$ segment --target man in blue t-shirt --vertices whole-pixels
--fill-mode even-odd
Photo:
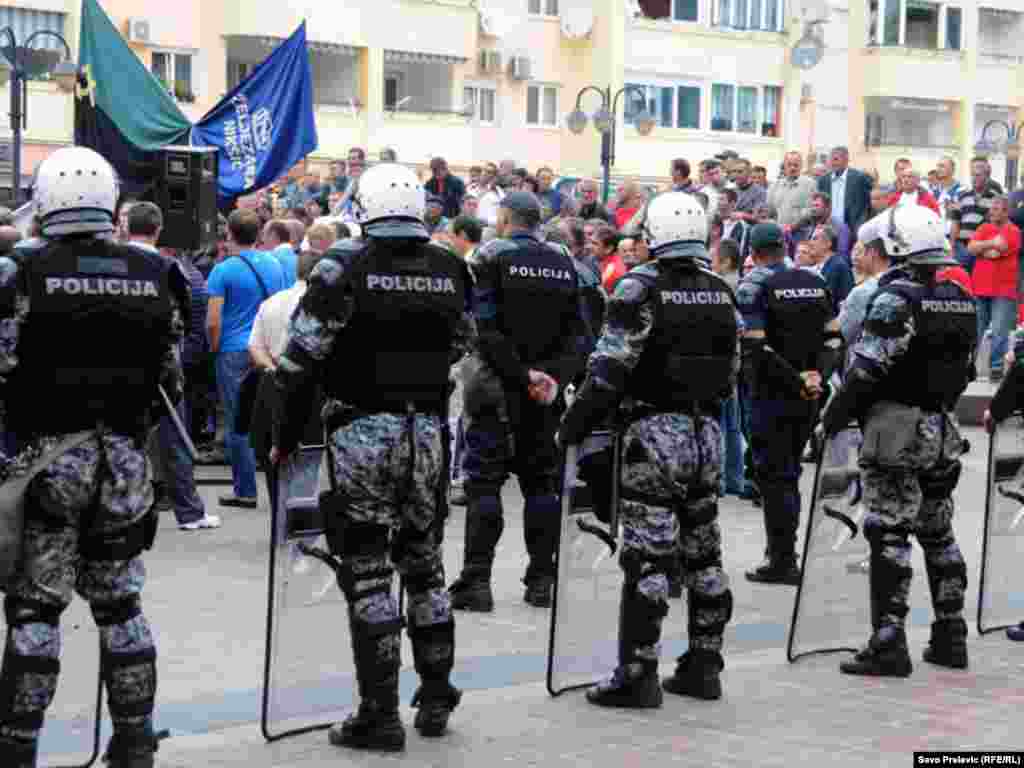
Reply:
[[[266,223],[263,229],[262,240],[267,253],[271,254],[282,267],[285,289],[292,287],[297,280],[297,255],[291,244],[292,233],[286,221],[275,219]]]
[[[552,169],[548,167],[542,167],[537,171],[538,195],[542,211],[542,222],[546,222],[555,217],[559,216],[564,202],[564,195],[553,187],[555,177]]]
[[[254,452],[246,436],[235,432],[241,382],[250,367],[248,341],[259,306],[265,299],[284,288],[285,282],[281,265],[272,255],[254,250],[260,234],[260,221],[256,213],[250,210],[235,210],[228,219],[228,256],[211,271],[208,281],[209,302],[206,325],[211,351],[215,354],[218,391],[225,412],[225,451],[232,469],[233,493],[219,498],[222,506],[257,508],[256,465]]]

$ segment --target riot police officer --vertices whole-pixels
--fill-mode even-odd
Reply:
[[[879,287],[869,304],[861,337],[856,344],[840,390],[821,416],[825,434],[836,434],[856,416],[865,436],[860,458],[865,516],[862,529],[870,545],[870,596],[873,633],[868,644],[855,658],[840,664],[844,674],[906,676],[912,671],[904,627],[912,576],[909,536],[913,532],[922,546],[935,615],[925,661],[954,669],[967,667],[966,624],[962,616],[967,570],[952,529],[953,493],[959,478],[964,444],[953,409],[973,375],[973,358],[977,335],[975,300],[955,282],[936,282],[936,270],[956,262],[944,252],[945,232],[941,217],[921,206],[902,206],[891,209],[863,225],[858,238],[870,249],[884,249],[895,264],[879,278]]]
[[[150,547],[156,532],[151,467],[144,450],[149,414],[162,383],[174,401],[180,400],[182,384],[178,348],[186,323],[190,292],[179,266],[155,254],[111,241],[118,186],[111,164],[91,149],[72,147],[58,150],[39,165],[34,199],[44,238],[27,242],[10,258],[0,258],[0,309],[4,330],[0,353],[8,429],[15,431],[22,453],[5,467],[14,476],[34,457],[53,456],[27,487],[22,559],[6,590],[5,613],[8,630],[0,682],[0,763],[6,766],[34,767],[39,733],[59,680],[60,616],[76,592],[89,602],[102,644],[101,668],[114,730],[105,758],[114,768],[146,768],[153,765],[156,748],[152,717],[156,687],[156,649],[140,600],[145,573],[139,554]]]
[[[464,410],[466,451],[463,461],[467,507],[463,574],[451,586],[453,607],[484,612],[493,610],[491,573],[496,547],[504,526],[500,491],[510,471],[517,475],[525,500],[523,516],[525,542],[529,560],[525,575],[525,602],[538,607],[550,606],[559,510],[557,488],[559,459],[554,438],[560,413],[555,390],[566,386],[582,367],[588,335],[581,313],[577,272],[569,255],[537,239],[541,216],[538,199],[526,191],[508,194],[499,205],[498,233],[503,239],[492,241],[477,252],[474,312],[480,337],[474,355],[467,361]]]
[[[402,619],[392,585],[395,566],[402,575],[408,599],[408,624],[415,666],[422,683],[412,702],[419,707],[414,725],[424,737],[442,736],[461,693],[449,683],[453,664],[455,626],[445,585],[442,556],[445,474],[443,425],[447,410],[449,368],[462,354],[472,332],[470,273],[453,252],[430,243],[423,219],[426,205],[424,188],[412,171],[396,164],[381,164],[364,173],[354,199],[364,237],[336,242],[316,266],[290,325],[287,345],[275,374],[282,406],[271,460],[282,462],[300,442],[317,382],[322,381],[328,403],[323,410],[333,489],[320,497],[340,586],[348,602],[352,644],[361,700],[358,712],[330,730],[331,744],[364,749],[401,750],[406,736],[397,711]]]
[[[736,291],[745,326],[742,342],[744,379],[751,390],[751,446],[755,479],[762,496],[766,534],[766,561],[745,575],[748,580],[761,583],[797,585],[799,578],[796,550],[796,538],[801,504],[799,486],[802,452],[811,434],[822,386],[841,359],[838,347],[841,339],[824,279],[804,269],[788,269],[784,263],[782,230],[771,222],[756,225],[749,236],[756,267],[744,276]]]
[[[717,522],[721,445],[719,414],[721,403],[732,392],[738,370],[738,332],[740,320],[733,295],[726,282],[700,265],[706,254],[707,216],[698,199],[681,191],[657,195],[648,205],[642,229],[654,260],[622,276],[609,300],[603,333],[589,361],[585,381],[562,421],[558,441],[565,445],[578,443],[625,401],[629,411],[623,437],[620,498],[623,540],[620,564],[624,574],[619,633],[619,665],[609,679],[587,693],[590,701],[601,706],[658,707],[663,699],[657,673],[661,624],[668,611],[668,574],[682,551],[688,598],[689,649],[663,687],[673,693],[712,700],[721,697],[722,636],[732,611],[732,594],[722,566],[720,529]]]

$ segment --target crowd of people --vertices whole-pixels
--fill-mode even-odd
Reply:
[[[895,161],[892,180],[881,184],[877,172],[851,168],[848,149],[839,146],[831,152],[830,166],[805,166],[801,153],[788,152],[773,180],[768,170],[728,150],[698,163],[695,174],[687,158],[672,160],[663,190],[625,179],[605,202],[599,181],[585,178],[558,186],[555,169],[542,166],[532,173],[510,159],[470,166],[465,180],[451,173],[446,161],[439,156],[417,171],[427,190],[426,226],[433,239],[473,265],[475,251],[495,238],[500,201],[513,192],[527,190],[540,201],[543,239],[564,248],[595,295],[609,296],[622,275],[651,258],[640,229],[644,207],[654,194],[667,189],[692,193],[705,205],[709,219],[709,266],[734,288],[753,265],[751,233],[757,223],[774,222],[782,228],[786,262],[815,272],[824,279],[848,342],[859,328],[879,270],[856,237],[860,226],[869,218],[896,206],[920,205],[939,213],[946,224],[949,248],[960,264],[942,271],[942,278],[955,280],[977,298],[982,355],[978,367],[994,382],[1000,381],[1010,333],[1018,323],[1020,228],[1024,223],[1024,191],[1005,196],[984,156],[972,159],[970,181],[958,181],[954,159],[947,157],[923,173],[906,158]],[[218,409],[233,424],[241,381],[249,365],[271,372],[283,341],[287,318],[300,298],[310,269],[335,239],[359,234],[357,197],[360,176],[370,164],[366,150],[354,146],[345,159],[332,162],[327,180],[314,173],[289,178],[239,201],[239,207],[251,212],[259,234],[250,242],[238,243],[222,217],[217,245],[186,258],[194,296],[208,297],[214,325],[199,300],[184,351],[191,378],[187,412],[204,464],[227,459],[234,469],[234,493],[221,498],[222,506],[256,506],[255,470],[269,450],[265,429],[254,431],[252,441],[226,433],[224,453],[214,442]],[[750,476],[749,409],[740,392],[724,409],[722,424],[725,443],[721,491],[760,503],[758,491]],[[248,271],[250,261],[264,278],[266,291],[251,297],[230,289],[238,268]],[[174,490],[162,502],[175,507],[182,525],[211,525],[218,519],[169,502],[182,493]],[[451,499],[459,504],[464,498],[456,463]],[[132,202],[122,206],[120,237],[130,239],[126,216]],[[246,261],[216,268],[226,255],[241,253]],[[380,152],[380,162],[396,162],[396,152],[386,148]],[[284,289],[288,298],[259,304]],[[251,442],[259,446],[261,456],[251,453]]]

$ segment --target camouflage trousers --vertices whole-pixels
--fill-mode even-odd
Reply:
[[[145,454],[129,437],[107,435],[87,442],[63,454],[33,479],[27,494],[23,557],[4,602],[7,633],[0,684],[0,755],[11,748],[34,749],[46,710],[55,695],[60,667],[60,616],[76,592],[88,602],[99,630],[102,652],[101,669],[108,695],[108,703],[115,730],[123,734],[150,731],[156,687],[156,652],[150,627],[141,611],[140,598],[145,578],[144,566],[138,555],[121,561],[82,556],[83,525],[89,525],[84,538],[119,532],[141,519],[153,507],[152,472]]]
[[[688,593],[688,647],[720,654],[724,629],[731,616],[732,598],[728,578],[723,569],[717,499],[721,462],[721,432],[717,418],[695,418],[679,414],[658,414],[631,424],[624,435],[621,489],[621,517],[623,540],[620,562],[625,575],[620,643],[624,656],[619,663],[637,662],[656,666],[660,653],[661,624],[668,611],[668,576],[678,559],[683,563],[683,581]]]
[[[454,655],[454,621],[445,582],[442,554],[443,525],[440,493],[445,470],[440,417],[417,415],[411,427],[407,416],[377,414],[361,418],[333,432],[329,442],[337,490],[344,496],[344,539],[333,553],[343,560],[338,581],[347,598],[360,695],[389,705],[397,699],[401,619],[392,580],[395,568],[401,576],[408,597],[407,617],[416,670],[425,685],[447,686]]]
[[[960,475],[959,457],[963,452],[962,440],[955,417],[932,412],[923,415],[917,426],[916,434],[900,457],[900,466],[881,466],[862,462],[863,500],[866,510],[863,528],[871,547],[870,569],[873,627],[876,633],[885,633],[886,628],[902,629],[909,609],[909,596],[912,577],[910,535],[914,535],[922,547],[936,621],[961,618],[967,581],[965,562],[952,530],[954,508],[951,496]]]

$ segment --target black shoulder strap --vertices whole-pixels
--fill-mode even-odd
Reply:
[[[270,294],[263,279],[256,269],[255,266],[239,253],[238,256],[249,268],[252,272],[258,282],[263,294],[265,300],[269,298]]]

